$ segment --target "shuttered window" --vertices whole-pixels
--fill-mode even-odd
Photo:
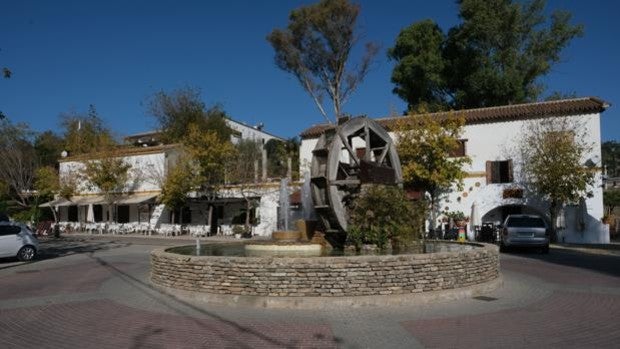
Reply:
[[[486,161],[486,176],[487,184],[496,183],[512,183],[514,179],[513,178],[513,169],[512,160],[507,160],[503,161]]]
[[[458,140],[458,147],[450,151],[450,156],[453,157],[462,157],[466,156],[466,144],[467,140],[465,139],[460,139],[462,140]]]

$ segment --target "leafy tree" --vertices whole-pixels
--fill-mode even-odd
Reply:
[[[48,130],[37,135],[34,141],[34,147],[40,166],[51,166],[56,167],[61,153],[65,149],[65,144],[64,140],[53,132]]]
[[[359,37],[356,33],[356,22],[360,9],[359,5],[349,3],[347,0],[323,0],[316,4],[301,7],[291,12],[289,18],[289,23],[286,29],[275,29],[268,35],[267,39],[275,50],[275,62],[279,68],[294,75],[307,93],[311,96],[319,110],[327,122],[332,122],[323,105],[323,99],[326,94],[333,104],[335,118],[342,116],[342,107],[368,73],[372,61],[378,50],[377,45],[368,42],[365,46],[365,52],[358,66],[354,68],[347,67],[347,62],[352,48],[359,41]]]
[[[113,207],[115,203],[125,190],[127,182],[130,177],[129,171],[132,167],[122,157],[112,151],[109,151],[105,153],[101,153],[97,159],[86,161],[81,175],[88,181],[88,186],[92,189],[98,189],[103,195],[105,200],[108,205],[108,217],[110,221],[113,216]]]
[[[436,218],[438,200],[441,194],[446,193],[454,184],[461,190],[466,172],[463,169],[464,165],[468,164],[472,161],[468,156],[458,157],[452,156],[453,152],[459,148],[459,137],[462,133],[464,122],[463,118],[452,115],[442,119],[434,118],[428,114],[406,116],[400,120],[396,126],[397,141],[396,143],[402,167],[404,183],[406,187],[417,189],[427,193],[430,197],[431,208],[430,213],[431,229],[434,229]]]
[[[608,189],[603,192],[603,198],[604,204],[606,208],[606,215],[609,216],[613,214],[613,210],[617,207],[620,207],[620,189]]]
[[[201,130],[198,125],[192,124],[188,128],[188,133],[184,139],[184,145],[187,152],[191,159],[197,166],[197,174],[199,178],[199,182],[203,189],[214,192],[217,192],[217,187],[223,184],[225,180],[225,167],[228,161],[234,157],[235,153],[235,149],[230,140],[225,140],[221,139],[217,132],[209,130],[205,131]]]
[[[24,124],[13,124],[9,121],[5,119],[0,122],[0,181],[4,182],[8,191],[8,195],[12,199],[22,208],[28,207],[35,176],[35,171],[38,166],[34,148],[31,142],[33,132]]]
[[[60,185],[59,177],[58,172],[54,167],[45,166],[37,169],[36,174],[36,178],[34,187],[38,192],[41,197],[49,198],[53,198],[55,194],[59,191]]]
[[[287,174],[288,169],[287,164],[289,157],[292,161],[292,178],[300,178],[299,170],[299,153],[300,141],[296,137],[288,139],[284,142],[276,139],[271,139],[265,143],[265,149],[267,153],[268,163],[268,172],[271,176],[284,178]]]
[[[196,186],[206,194],[208,200],[213,200],[217,197],[218,189],[226,182],[226,164],[235,158],[235,148],[229,139],[223,139],[216,131],[210,130],[203,131],[197,124],[190,124],[188,127],[188,132],[183,141],[184,148],[194,169],[195,181]],[[213,205],[209,205],[208,220],[210,226],[213,213]]]
[[[149,113],[154,116],[163,132],[164,141],[168,143],[181,142],[187,134],[191,124],[203,131],[211,130],[216,132],[220,138],[225,140],[230,138],[232,131],[225,121],[227,117],[225,112],[218,106],[213,106],[207,110],[205,105],[200,98],[200,90],[190,87],[178,89],[168,93],[161,91],[153,95],[149,102]]]
[[[559,91],[555,91],[546,97],[545,96],[545,101],[550,101],[567,99],[571,99],[578,98],[578,97],[577,93],[573,91],[574,92],[564,93]]]
[[[601,147],[602,155],[602,161],[607,173],[608,177],[616,177],[620,176],[620,143],[616,141],[607,141],[602,143]]]
[[[57,195],[62,198],[69,199],[74,195],[77,190],[78,178],[80,174],[72,173],[64,173],[63,176],[59,176],[58,169],[50,166],[45,166],[37,169],[36,174],[36,178],[34,188],[38,191],[40,196],[45,197],[49,197],[51,198]]]
[[[194,170],[188,158],[182,157],[175,166],[171,169],[169,174],[166,176],[162,187],[161,202],[172,211],[172,221],[175,222],[175,211],[184,207],[187,201],[187,194],[192,190],[195,185],[196,177],[194,174]]]
[[[72,112],[61,114],[61,124],[64,129],[63,137],[65,141],[64,148],[71,155],[77,155],[91,153],[105,150],[116,144],[114,138],[110,129],[106,127],[103,121],[98,115],[94,106],[90,104],[88,114],[83,114]]]
[[[227,174],[229,183],[234,184],[245,202],[244,223],[246,231],[249,231],[251,220],[251,213],[258,203],[256,199],[259,195],[256,190],[256,179],[255,175],[258,168],[255,169],[255,160],[260,159],[262,144],[254,140],[249,139],[245,140],[240,140],[235,146],[235,155],[227,165]]]
[[[396,62],[391,81],[396,85],[394,92],[407,102],[411,111],[425,105],[431,110],[455,108],[459,109],[511,104],[536,100],[544,89],[537,79],[548,74],[553,65],[560,60],[560,53],[574,38],[583,35],[583,26],[570,24],[571,14],[564,11],[554,11],[548,19],[544,12],[545,0],[534,0],[523,3],[510,0],[459,0],[458,4],[461,22],[444,33],[431,19],[415,23],[401,31],[394,46],[388,50],[388,56]]]
[[[355,199],[350,213],[349,226],[347,237],[348,242],[354,245],[359,252],[363,244],[374,244],[380,249],[385,249],[389,241],[393,248],[405,247],[418,239],[424,226],[424,207],[418,204],[416,208],[407,198],[403,190],[395,186],[372,185],[363,188],[361,195]]]
[[[592,145],[586,141],[585,127],[566,118],[547,118],[530,123],[523,133],[520,146],[523,163],[522,170],[526,184],[543,198],[549,202],[549,212],[552,224],[553,237],[555,240],[556,220],[558,212],[564,204],[578,202],[580,198],[591,195],[591,189],[594,182],[594,170],[585,166],[582,159],[592,150]]]

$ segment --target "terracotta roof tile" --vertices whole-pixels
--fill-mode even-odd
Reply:
[[[579,98],[520,104],[483,108],[467,109],[455,111],[431,113],[429,114],[439,118],[454,114],[460,115],[464,117],[467,124],[477,124],[545,117],[598,113],[604,111],[611,104],[595,97]],[[302,139],[314,138],[318,137],[327,130],[334,128],[334,125],[324,124],[317,124],[303,131],[300,135]],[[377,118],[376,120],[383,126],[390,131],[390,128],[399,117]]]

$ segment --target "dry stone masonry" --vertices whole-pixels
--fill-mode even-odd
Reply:
[[[456,252],[444,252],[421,254],[330,257],[286,258],[207,256],[187,256],[166,252],[165,248],[153,251],[151,255],[151,279],[155,284],[178,289],[216,294],[257,296],[316,297],[331,297],[405,294],[461,288],[494,280],[499,276],[499,256],[497,246],[476,244],[477,248]]]

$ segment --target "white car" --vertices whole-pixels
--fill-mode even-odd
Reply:
[[[15,257],[21,261],[30,261],[36,256],[39,244],[38,241],[30,229],[26,226],[22,224],[10,222],[0,222],[0,258],[9,257]]]
[[[549,253],[549,242],[550,230],[542,217],[537,215],[514,214],[516,215],[508,215],[503,224],[502,229],[500,245],[500,250],[504,251],[508,248],[513,246],[522,247],[534,247],[541,248],[543,253]]]

